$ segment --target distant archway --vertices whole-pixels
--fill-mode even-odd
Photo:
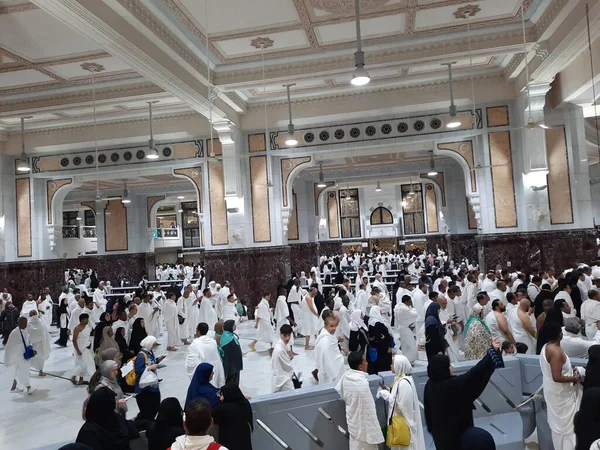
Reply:
[[[370,225],[386,225],[393,224],[394,221],[393,216],[390,210],[384,207],[378,207],[371,213],[370,220]]]

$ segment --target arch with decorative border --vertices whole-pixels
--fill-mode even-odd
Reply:
[[[306,157],[288,158],[282,158],[280,161],[281,173],[283,206],[286,207],[293,204],[291,192],[292,192],[293,181],[299,172],[304,169],[304,167],[312,161],[312,156],[304,156]]]
[[[374,208],[370,215],[370,217],[369,222],[371,226],[384,225],[390,225],[394,224],[394,216],[390,209],[387,208],[383,206],[379,206],[375,208]],[[373,218],[376,213],[380,214],[382,220],[380,223],[374,224],[373,222]],[[383,220],[384,214],[389,214],[389,221],[385,221]]]
[[[448,156],[457,161],[462,167],[465,177],[465,185],[468,192],[473,193],[478,192],[478,188],[477,177],[475,171],[475,159],[474,140],[465,140],[463,141],[459,141],[442,143],[438,143],[434,152],[436,154]]]
[[[165,195],[162,195],[158,196],[152,196],[146,197],[147,207],[147,224],[148,228],[153,228],[152,225],[152,216],[153,218],[152,212],[155,205],[156,205],[158,209],[158,203],[163,200],[165,200],[166,196]]]
[[[47,213],[47,221],[48,225],[56,224],[57,220],[55,218],[53,214],[54,204],[54,200],[59,191],[64,187],[73,184],[73,178],[63,178],[65,179],[47,180],[46,183]],[[62,195],[61,204],[64,199]]]
[[[196,166],[183,168],[177,168],[172,170],[173,176],[186,179],[192,183],[196,191],[197,197],[197,203],[199,212],[203,214],[203,209],[204,205],[202,184],[203,180],[203,168],[201,164]]]

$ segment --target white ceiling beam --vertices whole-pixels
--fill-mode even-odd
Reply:
[[[208,99],[208,88],[197,70],[193,67],[170,46],[166,44],[150,30],[128,9],[122,5],[126,4],[132,8],[144,8],[140,3],[129,0],[31,0],[39,7],[99,45],[112,55],[125,61],[137,72],[180,99],[205,117],[209,116],[210,103]],[[212,107],[212,115],[215,120],[229,120],[236,123],[240,120],[235,111],[223,102]]]

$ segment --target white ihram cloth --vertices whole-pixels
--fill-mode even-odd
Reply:
[[[208,297],[203,296],[200,303],[199,314],[198,319],[198,323],[205,323],[209,326],[209,330],[213,330],[216,323],[218,321],[216,312],[213,306],[212,299]]]
[[[194,336],[197,326],[199,322],[199,310],[196,295],[192,292],[190,292],[189,298],[185,300],[186,304],[187,318],[185,323],[187,324],[187,336]]]
[[[48,293],[38,306],[38,312],[40,319],[45,324],[47,329],[49,330],[51,326],[52,322],[52,313],[53,303],[50,295]]]
[[[84,313],[84,308],[82,308],[78,306],[76,306],[72,311],[69,320],[68,324],[68,328],[71,333],[71,337],[73,334],[74,329],[79,323],[79,318],[82,313]]]
[[[453,364],[454,363],[460,361],[460,350],[458,342],[458,338],[457,333],[461,333],[459,328],[456,332],[451,326],[447,326],[446,329],[445,339],[448,343],[447,354]],[[453,303],[448,301],[446,309],[442,308],[439,311],[439,317],[440,321],[444,324],[450,320],[450,317],[454,315]]]
[[[367,291],[363,290],[359,290],[356,298],[355,309],[357,309],[361,310],[363,314],[367,314],[366,313],[369,295],[368,297]]]
[[[22,305],[21,312],[20,316],[29,318],[29,312],[33,310],[37,311],[38,309],[36,301],[32,300],[26,300]]]
[[[374,400],[372,396],[367,378],[368,378],[368,373],[349,369],[342,376],[335,388],[345,403],[345,407],[348,430],[350,437],[350,441],[349,450],[357,449],[374,450],[378,449],[378,444],[383,443],[384,439],[381,430],[381,426],[378,421]]]
[[[172,347],[179,345],[181,341],[180,336],[179,330],[178,315],[178,311],[177,306],[175,302],[171,300],[166,300],[164,304],[164,310],[163,310],[165,326],[167,330],[167,346]]]
[[[554,301],[561,299],[564,299],[569,306],[571,310],[571,311],[568,315],[571,317],[575,317],[577,312],[574,306],[574,304],[572,298],[570,294],[563,290],[563,291],[558,292],[554,299]]]
[[[222,311],[222,318],[223,322],[225,322],[229,320],[234,320],[236,324],[239,323],[240,319],[236,308],[235,303],[230,303],[228,300],[224,305]]]
[[[540,360],[540,365],[543,377],[543,391],[545,400],[547,404],[547,413],[548,423],[552,433],[552,439],[555,450],[574,450],[575,446],[574,417],[579,408],[582,395],[582,389],[580,383],[558,383],[553,381],[551,367],[546,358],[546,345],[541,349]],[[563,376],[574,376],[569,357],[565,355],[566,359],[561,371]]]
[[[100,290],[98,287],[94,292],[93,295],[93,300],[96,306],[100,309],[101,313],[105,312],[107,303],[107,301],[104,296],[105,294],[104,290]]]
[[[597,332],[592,340],[584,340],[579,334],[577,335],[567,331],[563,328],[563,338],[561,341],[561,347],[567,356],[573,358],[577,358],[588,359],[588,351],[591,346],[600,344],[600,332]]]
[[[214,375],[211,384],[218,388],[222,387],[225,383],[225,379],[224,370],[216,340],[207,336],[202,336],[193,340],[188,349],[186,360],[186,365],[187,373],[190,379],[193,377],[196,367],[203,362],[209,363],[213,365]]]
[[[600,319],[600,301],[589,299],[582,303],[581,310],[581,319],[585,321],[586,326],[585,329],[585,333],[588,339],[592,340],[596,334],[598,328],[596,324]]]
[[[16,367],[16,373],[15,378],[22,386],[27,387],[30,385],[29,380],[29,376],[30,360],[25,360],[24,358],[25,346],[30,344],[29,336],[26,329],[22,330],[18,327],[11,332],[4,351],[4,365],[8,367]],[[23,342],[24,339],[25,345]]]
[[[46,360],[48,359],[51,351],[50,334],[46,325],[38,316],[33,316],[29,318],[27,326],[27,331],[29,335],[31,344],[37,353],[30,361],[31,367],[38,371],[42,371]]]
[[[272,324],[273,318],[267,299],[262,298],[256,309],[255,314],[258,319],[257,337],[255,338],[259,341],[270,343],[274,342],[275,338],[274,332]]]
[[[493,339],[498,339],[502,342],[507,341],[507,338],[500,328],[495,313],[495,311],[491,311],[486,315],[484,320],[490,331]]]
[[[272,393],[290,390],[294,390],[294,386],[292,380],[292,378],[294,371],[289,354],[288,355],[289,347],[284,344],[282,340],[279,340],[275,346],[273,351],[271,363],[272,375]]]
[[[516,342],[520,342],[527,345],[528,347],[526,354],[534,355],[536,351],[536,341],[525,329],[521,320],[518,315],[519,307],[513,307],[508,314],[508,322],[510,330]]]
[[[304,317],[302,308],[303,300],[303,296],[305,295],[305,291],[300,288],[296,289],[294,285],[288,294],[287,302],[288,302],[290,310],[293,314],[297,330],[301,330]]]
[[[426,450],[422,421],[419,406],[419,402],[414,380],[410,375],[412,372],[412,367],[406,358],[400,358],[401,355],[394,358],[394,368],[396,376],[391,392],[380,388],[376,396],[382,398],[388,403],[387,414],[386,418],[404,416],[405,419],[410,429],[411,441],[409,447],[391,447],[392,450]]]
[[[317,314],[317,310],[313,300],[313,304],[312,309],[306,298],[309,296],[308,293],[302,305],[302,322],[301,333],[305,336],[312,336],[317,334],[319,329],[319,318]]]
[[[416,289],[413,294],[413,305],[418,315],[417,319],[415,323],[415,329],[416,333],[420,333],[420,331],[424,324],[426,311],[425,305],[428,300],[428,296],[419,289]]]
[[[177,303],[177,311],[179,316],[185,318],[185,321],[180,325],[178,321],[179,327],[179,332],[181,340],[186,340],[190,336],[188,333],[188,311],[186,298],[183,295],[178,298]]]
[[[317,338],[315,348],[315,361],[318,372],[319,384],[323,384],[333,382],[337,382],[344,373],[345,369],[344,362],[344,357],[338,346],[338,341],[335,335],[330,334],[326,329],[322,329]]]
[[[408,359],[411,364],[418,358],[418,352],[416,344],[414,328],[418,315],[415,308],[409,307],[403,303],[398,303],[395,307],[395,323],[398,329],[402,354]]]
[[[95,366],[93,351],[91,347],[91,334],[92,328],[88,325],[78,334],[77,343],[79,349],[82,354],[78,355],[74,347],[73,352],[76,365],[74,373],[75,376],[84,377],[91,377],[94,373],[96,369]]]
[[[153,306],[149,303],[142,302],[138,307],[138,311],[137,316],[144,319],[145,328],[149,336],[153,336],[157,337],[161,335],[160,334],[158,319],[159,314],[158,311],[154,311]]]
[[[281,326],[285,324],[290,325],[288,318],[290,315],[289,307],[286,300],[286,296],[278,296],[275,307],[274,316],[276,323],[277,330],[281,329]]]

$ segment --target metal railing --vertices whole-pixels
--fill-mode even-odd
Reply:
[[[97,237],[96,228],[95,226],[89,226],[67,225],[62,225],[62,237],[65,239],[75,239],[86,238],[88,239]]]
[[[179,229],[177,228],[158,228],[154,231],[156,231],[156,237],[159,238],[171,238],[178,239],[179,237]]]
[[[83,238],[95,238],[97,237],[96,228],[95,226],[83,226],[82,229],[82,234]]]

